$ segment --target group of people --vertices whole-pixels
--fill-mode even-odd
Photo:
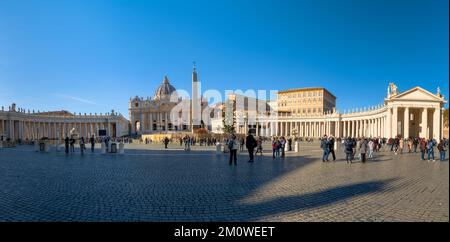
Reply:
[[[275,158],[279,157],[284,158],[285,156],[285,149],[286,145],[291,146],[286,140],[284,136],[280,136],[282,137],[274,137],[271,144],[272,146],[272,157]]]
[[[254,156],[259,153],[263,156],[263,140],[260,136],[256,139],[250,132],[245,138],[245,140],[242,138],[238,139],[235,134],[232,134],[230,138],[226,140],[225,141],[230,153],[229,161],[229,165],[237,165],[237,153],[238,149],[243,150],[242,146],[243,148],[244,144],[248,151],[249,157],[248,163],[253,163],[254,161]]]
[[[86,142],[90,143],[90,148],[92,153],[94,153],[95,149],[95,145],[99,140],[94,137],[94,135],[93,135],[88,139],[86,141],[84,137],[81,137],[77,140],[79,141],[80,153],[83,155],[86,149]],[[65,149],[65,153],[67,154],[76,152],[75,151],[75,147],[76,139],[72,136],[69,138],[68,136],[64,139]],[[106,147],[106,151],[108,151],[109,143],[112,142],[111,138],[109,137],[104,137],[100,139],[100,142],[104,142]]]
[[[448,139],[444,138],[438,142],[432,138],[428,139],[419,137],[411,137],[404,139],[399,136],[388,140],[387,144],[391,146],[390,150],[396,154],[402,154],[407,151],[409,153],[416,153],[419,148],[421,155],[421,160],[435,161],[435,149],[439,150],[439,157],[441,161],[445,160],[447,149],[448,151]]]
[[[421,160],[435,161],[434,151],[436,147],[439,152],[441,161],[445,160],[447,149],[448,151],[448,139],[441,139],[439,143],[434,139],[428,139],[417,137],[412,137],[405,139],[400,136],[388,139],[382,138],[359,138],[359,139],[348,137],[343,141],[346,158],[347,163],[352,163],[356,154],[362,162],[366,162],[367,157],[369,159],[373,158],[374,153],[379,151],[386,146],[390,146],[390,150],[396,155],[406,153],[417,153],[417,150],[420,149],[421,155]]]
[[[331,134],[330,136],[324,135],[320,141],[320,147],[322,148],[323,152],[322,161],[324,162],[329,161],[329,155],[332,154],[333,161],[337,160],[336,159],[335,151],[335,140],[333,136]]]

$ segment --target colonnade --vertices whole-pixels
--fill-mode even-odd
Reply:
[[[272,119],[260,120],[250,127],[256,130],[256,136],[290,136],[318,138],[324,135],[332,135],[336,137],[381,137],[390,138],[398,136],[405,137],[422,137],[440,139],[443,135],[443,109],[436,106],[384,106],[377,110],[372,110],[365,112],[342,114],[336,113],[329,115],[325,115],[321,118],[317,117],[310,118],[306,117],[285,116]],[[247,124],[239,125],[238,133],[247,133],[249,129]]]

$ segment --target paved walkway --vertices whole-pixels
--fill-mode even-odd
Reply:
[[[316,144],[302,144],[300,156],[291,153],[284,159],[273,159],[268,153],[256,159],[254,164],[248,164],[245,154],[238,156],[238,167],[229,167],[227,154],[216,155],[212,147],[208,150],[201,148],[188,152],[180,151],[178,145],[172,145],[169,150],[162,150],[156,144],[151,146],[133,144],[127,146],[126,155],[89,153],[83,156],[79,154],[66,155],[62,152],[35,153],[30,146],[0,149],[0,221],[445,221],[449,222],[449,160],[433,162],[421,161],[418,154],[393,155],[389,152],[378,153],[374,159],[365,164],[357,163],[347,165],[338,151],[338,162],[321,163],[321,153]]]

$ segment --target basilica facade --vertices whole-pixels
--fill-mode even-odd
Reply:
[[[131,131],[131,135],[160,134],[178,133],[187,132],[192,132],[194,129],[202,127],[201,123],[208,124],[209,115],[201,115],[209,109],[207,101],[203,100],[198,91],[198,82],[195,64],[192,75],[192,86],[191,99],[179,96],[175,87],[171,85],[167,76],[165,76],[163,81],[156,90],[153,97],[149,97],[145,98],[137,96],[129,100],[129,114]]]

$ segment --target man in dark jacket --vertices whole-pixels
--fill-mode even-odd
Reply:
[[[417,153],[417,149],[419,142],[419,141],[418,137],[414,137],[413,144],[414,149],[414,153]]]
[[[247,162],[253,162],[254,160],[254,149],[257,145],[257,143],[255,139],[251,133],[250,132],[246,138],[246,142],[245,140],[246,148],[248,149],[249,157],[249,161]]]
[[[163,143],[164,141],[165,149],[168,149],[169,139],[168,137],[165,137]]]
[[[350,137],[349,137],[345,140],[344,147],[345,145],[345,149],[344,151],[346,155],[346,159],[347,163],[352,163],[354,152],[354,143]]]
[[[90,139],[91,148],[91,152],[94,152],[95,146],[95,139],[93,134]]]
[[[69,137],[66,136],[65,141],[64,139],[65,145],[65,153],[68,154],[69,152],[69,140],[70,142]]]
[[[334,145],[335,141],[333,136],[330,136],[328,140],[328,151],[329,151],[328,155],[331,153],[333,158],[333,161],[337,160],[336,159],[334,148]],[[328,157],[327,155],[327,160],[328,158]]]
[[[323,162],[328,161],[329,150],[328,141],[327,135],[324,135],[321,140],[320,147],[321,147],[323,151],[323,155],[322,160]]]

